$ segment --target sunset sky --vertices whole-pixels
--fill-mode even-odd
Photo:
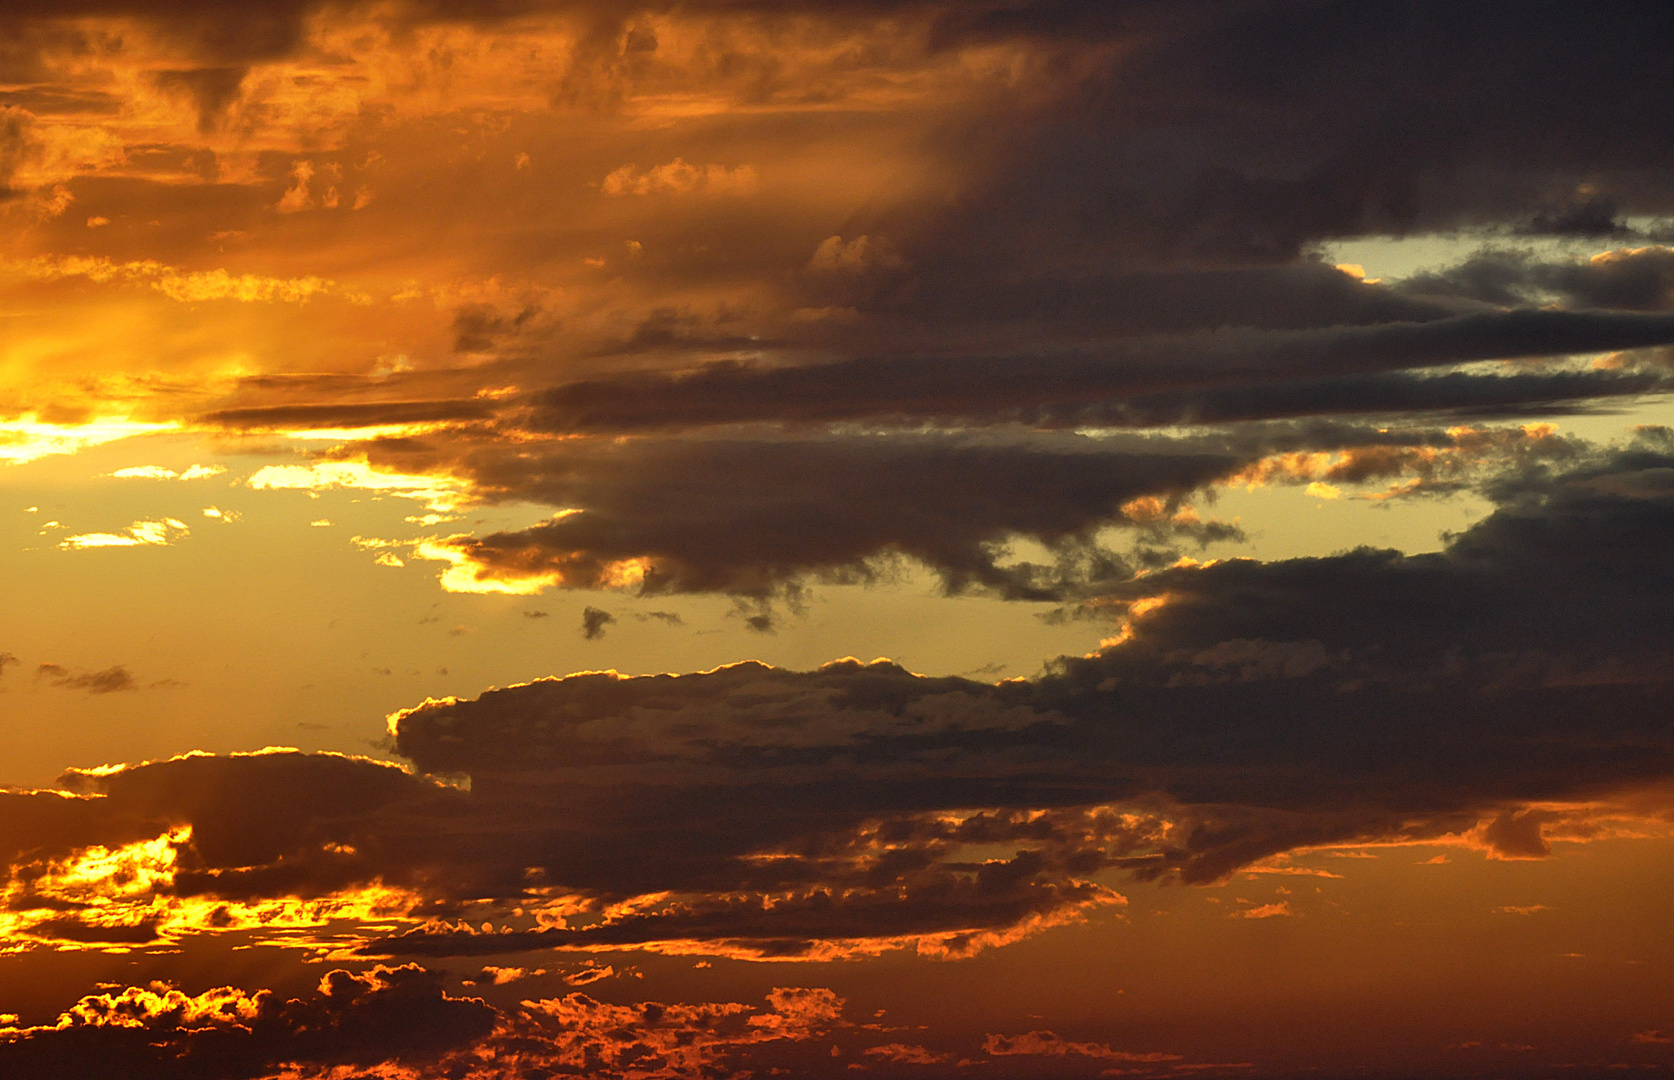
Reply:
[[[1234,0],[241,0],[8,0],[0,20],[0,1077],[90,1080],[721,1080],[725,1078],[1566,1078],[1674,1076],[1674,6],[1643,3]]]

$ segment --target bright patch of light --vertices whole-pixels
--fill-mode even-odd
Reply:
[[[180,429],[179,422],[147,423],[123,418],[107,418],[76,424],[57,424],[41,422],[35,414],[26,414],[20,418],[0,421],[0,462],[23,464],[49,455],[70,454],[86,448],[130,437]]]
[[[66,550],[79,550],[91,548],[115,547],[156,546],[168,544],[189,532],[188,526],[172,517],[158,520],[143,520],[132,523],[123,533],[93,533],[73,535],[60,542],[59,547]]]
[[[414,557],[451,564],[438,578],[445,591],[459,593],[534,595],[558,583],[561,577],[556,570],[532,576],[512,578],[482,577],[480,567],[464,552],[441,541],[426,539],[415,544]]]
[[[440,511],[451,510],[466,501],[469,489],[468,482],[448,476],[413,475],[375,470],[366,461],[345,461],[300,465],[265,466],[247,480],[250,487],[263,490],[302,490],[315,491],[346,488],[378,491],[395,496],[423,500],[429,509]]]

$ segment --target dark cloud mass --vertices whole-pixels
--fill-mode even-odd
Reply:
[[[538,457],[525,447],[506,454],[491,446],[459,463],[482,489],[580,511],[522,531],[448,541],[472,561],[481,577],[529,578],[551,573],[578,587],[598,587],[612,580],[624,560],[646,559],[642,591],[713,591],[758,598],[781,596],[804,575],[866,581],[882,571],[873,561],[910,556],[939,572],[950,590],[980,586],[1018,597],[1051,598],[1076,581],[1126,575],[1126,565],[1095,542],[1098,528],[1127,521],[1122,504],[1145,495],[1178,496],[1235,470],[1243,459],[1227,452],[1105,452],[1090,444],[1035,447],[944,438],[892,436],[809,440],[683,440],[561,444]],[[1187,541],[1235,534],[1229,526],[1191,521],[1146,523],[1160,539]],[[1055,564],[1002,563],[1012,537],[1033,538],[1052,547]],[[373,461],[424,461],[405,447],[373,448]]]
[[[252,994],[227,986],[191,996],[161,984],[84,997],[53,1026],[0,1029],[0,1062],[15,1076],[117,1077],[240,1080],[246,1077],[508,1077],[582,1075],[609,1080],[692,1080],[734,1073],[744,1056],[795,1062],[797,1045],[843,1027],[843,999],[822,988],[775,987],[761,1006],[734,1002],[610,1005],[580,993],[525,1002],[514,1012],[506,1013],[477,998],[448,996],[435,975],[415,965],[373,967],[363,975],[337,969],[322,977],[316,992],[284,1000],[266,989]]]
[[[1250,863],[1312,846],[1450,839],[1508,857],[1539,857],[1553,835],[1584,836],[1602,815],[1668,815],[1674,774],[1669,707],[1674,671],[1674,588],[1665,553],[1674,529],[1674,440],[1651,430],[1629,447],[1584,452],[1560,465],[1533,458],[1487,485],[1499,508],[1432,555],[1365,549],[1322,558],[1175,566],[1114,587],[1101,602],[1126,610],[1126,629],[1094,655],[1059,659],[1037,678],[993,684],[914,675],[891,663],[843,661],[806,673],[748,663],[681,676],[574,675],[416,707],[392,717],[393,749],[422,773],[470,778],[467,792],[368,761],[291,753],[183,759],[65,777],[80,798],[9,793],[1,810],[18,911],[40,910],[39,938],[76,941],[53,862],[91,844],[132,844],[189,824],[166,892],[230,902],[325,895],[377,883],[409,890],[408,917],[447,916],[469,901],[521,906],[532,915],[495,934],[443,919],[366,946],[373,955],[446,955],[666,943],[746,955],[817,955],[914,943],[925,952],[960,955],[1121,901],[1108,885],[1123,874],[1209,882]]]
[[[458,554],[475,582],[542,582],[580,589],[629,584],[644,592],[721,592],[758,604],[798,602],[811,582],[881,581],[907,560],[936,572],[948,594],[972,591],[1034,601],[1084,597],[1210,543],[1241,538],[1237,525],[1201,516],[1190,502],[1223,483],[1339,481],[1358,483],[1402,479],[1436,488],[1512,460],[1560,458],[1580,452],[1577,443],[1539,429],[1407,429],[1314,422],[1255,424],[1192,436],[1135,435],[1116,437],[880,433],[815,437],[727,437],[564,441],[538,451],[521,439],[470,442],[416,438],[374,441],[349,450],[384,468],[464,475],[480,493],[564,508],[553,520],[526,529],[435,541],[432,547]],[[1581,375],[1489,377],[1528,381],[1559,395]],[[1422,397],[1427,390],[1415,380],[1396,392]]]
[[[54,1026],[0,1030],[0,1063],[14,1076],[70,1075],[87,1078],[197,1078],[221,1080],[272,1075],[282,1064],[299,1061],[318,1066],[370,1066],[388,1062],[429,1063],[446,1052],[489,1035],[497,1012],[479,999],[451,997],[441,990],[439,980],[415,964],[395,967],[377,966],[362,975],[336,969],[323,977],[315,994],[285,1000],[265,989],[249,995],[234,988],[219,988],[194,997],[164,987],[136,988],[85,997]]]
[[[1487,360],[1634,349],[1674,342],[1674,320],[1658,315],[1529,310],[1461,315],[1429,322],[1300,331],[1247,331],[1113,344],[1100,351],[997,359],[850,361],[835,365],[755,369],[727,362],[676,375],[632,375],[556,388],[538,396],[533,426],[550,432],[625,431],[758,421],[809,423],[883,418],[965,420],[999,417],[1028,419],[1056,409],[1073,416],[1075,405],[1095,411],[1101,403],[1168,391],[1178,394],[1177,416],[1193,414],[1187,387],[1204,386],[1211,400],[1216,383],[1275,397],[1314,379]],[[1576,383],[1571,396],[1608,396],[1607,384]],[[1615,391],[1633,393],[1662,387],[1657,380]],[[1292,415],[1330,411],[1299,402]],[[1446,409],[1452,402],[1438,391],[1429,406]],[[1380,406],[1390,412],[1417,403],[1393,400]],[[1275,403],[1256,415],[1288,415]],[[1380,408],[1375,394],[1355,411]],[[1462,408],[1473,404],[1468,390],[1457,401]]]

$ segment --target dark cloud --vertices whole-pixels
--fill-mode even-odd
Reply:
[[[278,405],[220,410],[208,413],[200,418],[204,423],[247,430],[337,428],[390,424],[407,424],[466,421],[486,418],[492,415],[492,406],[478,400],[440,400],[436,401],[404,401],[307,405]]]
[[[11,185],[18,170],[39,152],[39,147],[30,136],[35,119],[34,115],[25,109],[8,104],[0,107],[0,199],[14,195]]]
[[[159,71],[154,76],[159,86],[165,89],[182,91],[192,100],[198,112],[200,133],[207,133],[215,128],[238,97],[242,82],[249,72],[248,67],[216,67]]]
[[[1616,220],[1620,209],[1617,199],[1609,197],[1583,195],[1565,205],[1538,213],[1518,231],[1531,235],[1546,235],[1584,237],[1596,237],[1627,234],[1632,231]]]
[[[825,988],[774,987],[762,1002],[605,1003],[581,993],[527,1000],[514,1010],[500,1011],[478,998],[449,996],[437,976],[414,965],[330,971],[311,993],[287,999],[267,989],[251,993],[225,986],[193,996],[159,983],[87,996],[61,1014],[56,1025],[0,1029],[0,1067],[21,1080],[67,1076],[151,1080],[226,1080],[275,1075],[315,1077],[361,1076],[490,1077],[584,1075],[602,1080],[687,1080],[736,1075],[740,1065],[794,1066],[800,1076],[822,1056],[833,1074],[843,1069],[824,1045],[805,1051],[811,1040],[847,1034],[843,999]]]
[[[118,665],[101,671],[76,674],[61,665],[50,663],[43,663],[38,666],[35,679],[59,688],[86,691],[90,694],[103,694],[140,689],[140,685],[125,667]]]
[[[845,106],[846,83],[802,83],[793,46],[726,49],[717,88],[761,107],[721,123],[735,165],[787,123],[771,106],[794,104],[795,146],[910,144],[935,186],[787,212],[791,199],[658,201],[656,214],[614,219],[601,180],[626,159],[619,142],[586,151],[587,176],[517,201],[444,169],[425,143],[424,202],[383,181],[362,220],[400,221],[403,244],[457,254],[446,275],[550,276],[567,307],[515,285],[432,297],[442,369],[414,375],[258,374],[203,411],[204,424],[254,430],[400,424],[454,426],[350,447],[380,467],[463,477],[480,498],[574,511],[527,529],[440,541],[481,577],[734,595],[756,629],[811,582],[877,580],[905,560],[929,567],[949,590],[1075,603],[1123,623],[1103,649],[999,685],[847,661],[804,673],[748,664],[682,676],[579,675],[421,705],[393,717],[393,749],[449,786],[365,760],[288,753],[183,759],[67,774],[64,794],[0,792],[0,832],[20,938],[52,947],[168,941],[238,923],[239,904],[393,890],[405,928],[366,950],[418,955],[663,945],[757,956],[837,955],[903,945],[956,956],[1115,904],[1117,874],[1201,882],[1309,845],[1450,838],[1508,857],[1537,857],[1601,809],[1664,814],[1674,752],[1668,738],[1673,450],[1661,435],[1607,454],[1556,439],[1419,432],[1423,415],[1534,414],[1668,389],[1666,366],[1617,357],[1618,368],[1530,365],[1489,377],[1455,365],[1660,348],[1674,343],[1667,250],[1626,249],[1583,263],[1492,251],[1451,269],[1381,286],[1324,265],[1320,240],[1472,229],[1625,237],[1626,221],[1669,212],[1670,12],[1645,4],[716,3],[564,6],[578,44],[544,101],[605,120],[638,88],[676,98],[707,74],[657,68],[671,34],[637,16],[723,20],[742,39],[796,22],[890,37],[898,51],[837,49],[875,83],[906,87],[967,45],[1019,44],[1004,91],[962,84],[915,99],[910,124]],[[474,1038],[493,1014],[394,970],[339,978],[289,1014],[259,1002],[248,1025],[162,1021],[135,1034],[92,1023],[11,1037],[19,1071],[114,1061],[204,1063],[204,1075],[242,1075],[288,1059],[361,1066]],[[1188,499],[1230,480],[1410,480],[1438,491],[1478,482],[1490,463],[1495,512],[1430,555],[1364,549],[1319,559],[1174,565],[1177,553],[1237,533],[1185,513]],[[11,6],[5,26],[117,15],[160,30],[179,50],[145,85],[192,98],[202,136],[239,110],[252,64],[300,52],[314,3],[101,3]],[[541,1005],[566,1068],[601,1076],[688,1045],[722,1013],[680,1020],[573,997]],[[246,186],[74,175],[76,200],[139,189],[197,246],[206,206],[236,226],[296,230],[322,220],[272,212],[296,161],[273,148]],[[0,110],[0,183],[36,167],[47,110],[100,115],[107,101],[30,76]],[[81,895],[65,863],[91,847],[144,846],[152,907]],[[1227,423],[1374,413],[1408,418],[1388,430],[1283,422],[1179,439],[1048,437],[1017,428]],[[431,3],[389,13],[394,33],[421,20],[489,22],[558,5]],[[1036,1032],[995,1043],[1019,1056],[1118,1058],[1108,1047]],[[433,1023],[430,1047],[380,1044],[382,1001]],[[131,147],[130,164],[218,176],[213,154]],[[82,674],[44,664],[41,681],[96,693],[133,687],[125,668]],[[780,1030],[802,1006],[790,997],[764,1010],[722,1010],[742,1032]],[[377,246],[344,224],[345,245],[309,265],[350,268]],[[604,287],[563,276],[605,236]],[[494,258],[448,239],[481,229],[491,211]],[[308,341],[333,340],[324,302],[308,309]],[[321,182],[349,150],[313,151]],[[614,615],[588,607],[582,631],[600,634]],[[266,1032],[305,1048],[275,1059]]]
[[[1559,415],[1583,411],[1609,401],[1669,390],[1674,384],[1666,373],[1652,370],[1635,371],[1591,370],[1489,375],[1449,372],[1438,374],[1397,373],[1237,386],[1209,390],[1146,394],[1118,401],[1017,411],[1014,418],[1039,427],[1146,427],[1179,424],[1220,424],[1289,417],[1368,414],[1474,417]]]
[[[371,761],[294,753],[180,760],[65,774],[74,797],[24,792],[0,796],[0,838],[32,937],[65,944],[215,930],[212,918],[169,928],[146,893],[132,920],[90,916],[62,862],[92,844],[168,843],[170,873],[152,893],[225,903],[339,895],[374,883],[401,890],[409,929],[365,946],[372,955],[497,955],[535,948],[632,947],[667,943],[744,956],[836,955],[908,944],[958,956],[1118,903],[1109,874],[1210,882],[1253,862],[1320,845],[1451,840],[1507,858],[1540,857],[1555,838],[1586,838],[1602,817],[1668,815],[1674,774],[1667,705],[1674,682],[1674,581],[1665,554],[1674,529],[1674,435],[1648,430],[1633,446],[1525,458],[1483,486],[1498,509],[1430,555],[1366,549],[1320,558],[1179,565],[1114,585],[1095,603],[1124,618],[1125,628],[1094,655],[1061,658],[1036,678],[992,684],[846,660],[801,673],[749,662],[686,676],[574,675],[406,709],[392,717],[393,749],[424,773],[469,778],[468,788],[440,785]],[[466,910],[501,912],[488,929],[458,921]]]
[[[604,636],[606,626],[616,622],[615,617],[609,612],[599,608],[589,606],[584,609],[582,619],[582,627],[583,636],[588,640],[598,640]]]
[[[1584,12],[1568,4],[1423,3],[1391,9],[1318,2],[1234,4],[1211,9],[1172,6],[1138,38],[1138,49],[1066,91],[1023,140],[1031,152],[1011,154],[971,209],[1007,222],[1001,242],[1023,246],[1030,227],[1057,239],[1082,226],[1085,241],[1201,258],[1278,261],[1293,257],[1310,241],[1333,236],[1442,230],[1536,215],[1589,178],[1593,198],[1614,200],[1623,212],[1668,212],[1668,190],[1648,178],[1671,154],[1641,108],[1674,100],[1674,78],[1640,78],[1637,67],[1655,65],[1653,45],[1671,31],[1668,13],[1617,3]],[[1050,194],[1018,219],[998,206],[1017,207],[1030,194]]]
[[[193,996],[159,985],[88,996],[62,1015],[58,1026],[0,1029],[0,1069],[25,1080],[58,1076],[184,1080],[223,1080],[270,1075],[286,1063],[320,1067],[432,1062],[446,1052],[481,1040],[491,1032],[498,1013],[480,999],[452,997],[444,993],[437,978],[416,965],[374,967],[362,974],[337,969],[323,976],[315,993],[287,1000],[264,989],[250,995],[229,986]]]
[[[1544,260],[1527,251],[1512,249],[1486,249],[1456,267],[1412,276],[1398,283],[1401,290],[1422,295],[1463,297],[1492,304],[1513,305],[1544,301],[1584,307],[1664,312],[1674,306],[1674,248],[1653,246],[1606,251],[1586,260]]]
[[[944,881],[933,893],[989,927],[1089,898],[1051,891],[1101,866],[1205,881],[1275,853],[1315,844],[1441,836],[1481,828],[1480,844],[1511,856],[1539,853],[1542,822],[1516,809],[1527,802],[1584,801],[1669,781],[1674,751],[1662,736],[1674,651],[1663,549],[1672,528],[1670,450],[1644,447],[1558,473],[1537,469],[1501,487],[1502,508],[1433,556],[1370,551],[1268,564],[1239,560],[1154,574],[1124,587],[1123,602],[1165,601],[1133,609],[1128,635],[1095,656],[1065,659],[1041,679],[995,687],[958,679],[919,679],[889,665],[839,664],[808,674],[744,665],[709,674],[632,680],[583,675],[406,713],[397,724],[397,747],[421,768],[468,771],[480,798],[503,788],[529,799],[536,776],[552,776],[554,792],[589,785],[596,800],[620,782],[665,805],[610,809],[612,827],[632,829],[638,860],[563,860],[566,885],[593,870],[630,875],[677,864],[706,849],[683,823],[712,822],[729,855],[684,870],[700,878],[737,859],[715,890],[890,879],[913,899],[915,875],[960,871],[952,855],[960,843],[1020,844],[1015,859],[969,867],[973,896]],[[806,940],[816,919],[791,902],[767,912],[692,899],[669,910],[530,935],[529,945],[724,936],[726,926]],[[859,916],[855,893],[838,889],[810,906],[839,925],[925,933],[910,902]],[[402,939],[391,950],[475,951],[493,942],[454,935]],[[773,802],[772,820],[749,816],[750,791]],[[953,820],[933,816],[954,807],[996,808]],[[1147,812],[1126,820],[1100,808],[1114,803]],[[674,878],[638,881],[634,890],[673,887]],[[979,902],[984,895],[1012,911],[1002,919]],[[772,862],[751,862],[750,850],[775,852]]]
[[[550,521],[521,530],[432,541],[428,547],[454,550],[477,582],[537,580],[573,588],[636,585],[641,593],[720,592],[755,601],[796,601],[808,583],[876,581],[889,577],[904,559],[934,571],[948,593],[981,590],[1012,599],[1050,600],[1086,594],[1208,544],[1242,538],[1236,526],[1198,515],[1190,498],[1238,477],[1245,483],[1332,481],[1359,483],[1401,478],[1458,483],[1510,457],[1572,455],[1577,445],[1544,432],[1382,428],[1321,423],[1255,425],[1192,437],[968,435],[878,433],[840,436],[566,440],[541,446],[526,440],[381,440],[353,448],[381,468],[462,475],[484,496],[566,508]],[[1317,472],[1294,462],[1261,464],[1275,454],[1339,454]],[[1528,382],[1559,394],[1571,383],[1566,376],[1530,376]]]
[[[1127,562],[1098,544],[1098,529],[1122,524],[1163,544],[1204,542],[1238,535],[1227,525],[1151,513],[1139,518],[1122,508],[1141,496],[1177,497],[1231,473],[1251,459],[1221,448],[1172,450],[1168,444],[1113,452],[1085,439],[1031,446],[922,435],[785,440],[570,441],[535,454],[526,443],[504,455],[491,445],[450,467],[468,474],[481,490],[577,510],[525,530],[449,540],[483,579],[558,576],[571,587],[597,588],[622,578],[622,564],[639,559],[644,593],[709,591],[759,598],[784,597],[803,578],[874,580],[892,559],[909,558],[936,570],[950,591],[981,587],[1018,598],[1050,598],[1082,582],[1129,574]],[[394,466],[423,463],[428,455],[406,443],[369,446],[373,461]],[[1049,547],[1051,563],[1008,560],[1007,544],[1026,537]]]
[[[1185,388],[1198,387],[1213,401],[1216,384],[1281,400],[1287,391],[1305,400],[1313,381],[1419,367],[1435,367],[1491,359],[1559,356],[1674,343],[1674,322],[1664,315],[1526,310],[1470,314],[1429,321],[1295,331],[1241,332],[1114,342],[1103,348],[1027,357],[844,361],[835,364],[770,368],[721,362],[680,374],[638,373],[557,387],[537,395],[529,425],[553,433],[640,431],[744,422],[817,423],[871,419],[971,419],[1076,413],[1076,407],[1120,411],[1122,399],[1172,392],[1187,413],[1193,400]],[[1471,388],[1496,385],[1460,382],[1439,384],[1464,391],[1456,403],[1437,391],[1427,395],[1432,408],[1471,407]],[[1300,413],[1324,411],[1319,405],[1302,405]]]

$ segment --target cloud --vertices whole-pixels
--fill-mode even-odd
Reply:
[[[905,434],[563,440],[544,446],[524,439],[370,441],[357,449],[381,477],[430,475],[487,499],[539,503],[564,509],[543,524],[479,537],[463,534],[415,542],[418,556],[450,563],[441,580],[448,590],[535,593],[549,587],[634,589],[643,594],[717,591],[760,605],[781,601],[795,606],[812,583],[880,581],[908,560],[937,573],[947,593],[979,590],[1016,600],[1052,600],[1083,596],[1208,544],[1242,539],[1236,525],[1200,516],[1192,498],[1223,484],[1410,482],[1395,495],[1456,490],[1477,475],[1510,462],[1573,455],[1577,445],[1544,427],[1434,430],[1279,424],[1188,437]]]
[[[585,675],[412,710],[393,721],[399,750],[423,769],[470,773],[475,797],[492,797],[500,772],[524,794],[534,769],[597,786],[600,770],[657,776],[685,794],[644,821],[688,818],[701,791],[729,792],[726,827],[728,856],[773,876],[864,873],[876,835],[925,859],[974,839],[1025,844],[1006,869],[1064,889],[1076,864],[1205,882],[1277,852],[1320,845],[1450,838],[1509,856],[1544,853],[1542,832],[1625,790],[1668,783],[1671,747],[1656,749],[1657,701],[1674,675],[1660,556],[1668,522],[1671,457],[1652,443],[1506,481],[1500,509],[1432,556],[1367,550],[1273,564],[1240,560],[1165,570],[1132,580],[1115,595],[1130,611],[1126,632],[1095,656],[1063,659],[1041,679],[997,685],[917,678],[889,665],[840,664],[806,675],[744,665],[709,674],[629,680]],[[632,941],[661,922],[673,936],[698,938],[743,915],[686,901],[681,907],[616,917],[617,924],[547,932],[530,942]],[[737,793],[764,785],[775,792],[772,822],[750,818]],[[672,865],[701,848],[682,829],[673,849],[620,870]],[[747,920],[811,931],[794,902]],[[845,825],[828,816],[826,784],[840,786],[855,816]],[[640,882],[645,892],[676,888],[674,877]],[[1050,810],[1023,834],[1023,811]],[[956,806],[992,809],[938,820]],[[772,862],[752,862],[749,850],[775,852]],[[564,880],[581,881],[578,858]]]
[[[137,466],[118,469],[109,475],[117,478],[170,479],[189,480],[207,478],[226,473],[226,467],[218,465],[208,466],[195,464],[180,473],[160,466]]]
[[[1051,1031],[1032,1031],[1025,1034],[1011,1037],[990,1034],[984,1044],[984,1051],[991,1056],[1031,1055],[1056,1057],[1075,1056],[1130,1062],[1157,1063],[1181,1060],[1181,1055],[1155,1052],[1138,1053],[1113,1049],[1105,1044],[1067,1041]]]
[[[193,303],[215,300],[231,300],[246,303],[304,303],[321,296],[345,296],[352,301],[362,299],[358,294],[347,294],[334,282],[316,277],[276,278],[250,274],[232,274],[223,269],[189,272],[148,259],[118,263],[107,258],[74,256],[54,257],[41,256],[30,260],[12,262],[4,268],[12,273],[49,282],[65,278],[83,278],[96,283],[112,282],[145,284],[175,301]]]
[[[322,429],[362,429],[388,427],[412,428],[427,425],[489,418],[493,412],[491,403],[477,399],[439,401],[390,401],[366,403],[343,402],[313,405],[274,405],[213,411],[199,418],[203,423],[246,430],[303,431]]]
[[[877,1057],[888,1063],[898,1065],[927,1065],[947,1062],[953,1059],[952,1054],[936,1054],[922,1046],[902,1043],[890,1043],[866,1048],[865,1054],[870,1057]]]
[[[92,533],[71,535],[57,545],[64,550],[81,550],[112,547],[161,546],[169,545],[188,533],[189,529],[184,523],[172,518],[135,521],[122,533]]]
[[[582,620],[582,626],[583,636],[588,640],[596,640],[603,637],[607,625],[616,622],[615,617],[605,610],[589,606],[584,609]]]
[[[536,527],[481,537],[456,536],[428,544],[424,552],[456,563],[456,587],[636,586],[644,593],[709,591],[761,598],[787,595],[802,575],[865,581],[881,572],[868,561],[910,557],[940,573],[950,591],[978,587],[1017,597],[1049,598],[1083,575],[1126,574],[1124,562],[1095,543],[1096,530],[1111,524],[1139,525],[1123,515],[1122,504],[1145,495],[1177,496],[1235,471],[1240,459],[1223,451],[1105,452],[1095,443],[1074,440],[1058,445],[985,444],[951,437],[904,437],[801,440],[690,440],[564,443],[541,455],[524,446],[514,458],[488,450],[461,462],[477,488],[571,509]],[[1235,535],[1228,525],[1173,519],[1145,523],[1151,535],[1190,543]],[[1052,548],[1052,564],[1005,563],[1007,542],[1032,538]],[[394,457],[372,444],[372,459],[396,468]]]
[[[132,1077],[217,1080],[268,1075],[286,1062],[322,1066],[367,1066],[385,1063],[428,1063],[446,1052],[489,1036],[497,1011],[479,999],[447,996],[436,977],[414,964],[394,967],[376,966],[363,973],[335,969],[322,977],[314,994],[287,999],[265,990],[250,994],[229,986],[191,996],[162,984],[87,996],[49,1025],[0,1028],[0,1063],[11,1076],[32,1077],[71,1074],[91,1080]]]
[[[1583,260],[1543,260],[1526,251],[1511,248],[1485,249],[1459,265],[1442,270],[1423,273],[1401,280],[1396,287],[1413,294],[1467,298],[1491,304],[1513,305],[1555,302],[1587,308],[1664,311],[1674,307],[1674,249],[1663,245],[1609,250]]]
[[[1093,655],[1061,658],[1036,678],[995,683],[917,676],[892,663],[845,660],[808,672],[748,663],[687,675],[580,674],[420,705],[391,716],[392,747],[420,773],[467,780],[443,785],[377,762],[285,751],[67,772],[69,793],[0,794],[0,826],[13,876],[7,907],[37,941],[74,942],[112,933],[173,938],[222,926],[306,925],[375,911],[401,929],[362,946],[374,956],[500,955],[534,949],[639,948],[756,957],[825,957],[911,947],[932,955],[968,955],[1123,903],[1107,882],[1123,874],[1206,883],[1284,852],[1422,841],[1524,859],[1667,812],[1674,771],[1662,707],[1674,678],[1674,590],[1664,556],[1674,520],[1674,443],[1654,430],[1627,445],[1528,459],[1485,483],[1497,509],[1429,555],[1362,549],[1321,558],[1179,564],[1115,583],[1096,603],[1123,617],[1120,632]],[[460,921],[465,900],[499,905],[488,928]],[[107,896],[97,921],[64,904],[89,890]]]
[[[35,678],[37,682],[45,681],[50,685],[61,688],[85,690],[90,694],[103,694],[140,689],[139,685],[125,667],[119,665],[97,672],[74,674],[59,664],[43,663],[38,666]]]
[[[459,502],[464,484],[450,477],[429,475],[405,475],[386,470],[375,470],[362,461],[330,461],[307,465],[269,465],[257,470],[246,482],[251,488],[259,490],[295,490],[316,491],[346,488],[373,490],[396,496],[421,500],[431,509],[447,509]]]
[[[756,367],[725,361],[682,373],[635,373],[559,387],[537,394],[532,426],[553,433],[640,431],[750,422],[809,424],[870,419],[1041,420],[1067,427],[1122,415],[1125,400],[1139,398],[1131,423],[1165,424],[1199,416],[1207,420],[1320,413],[1332,407],[1308,398],[1331,394],[1351,411],[1390,411],[1411,408],[1471,408],[1475,394],[1497,389],[1509,405],[1587,395],[1584,380],[1571,381],[1568,395],[1538,385],[1464,377],[1429,384],[1410,377],[1376,381],[1375,373],[1504,358],[1554,356],[1646,347],[1674,342],[1674,321],[1661,314],[1526,310],[1458,315],[1429,321],[1291,331],[1247,331],[1127,340],[1046,355],[931,359],[850,360],[824,365]],[[1212,403],[1252,392],[1270,402],[1239,414]],[[1657,379],[1615,385],[1620,393],[1641,393],[1664,384]],[[1609,394],[1607,381],[1593,385]]]
[[[723,165],[711,164],[701,167],[690,165],[680,157],[671,162],[642,171],[632,164],[623,165],[606,176],[601,183],[601,189],[606,196],[703,193],[709,195],[746,195],[754,192],[759,182],[754,168],[746,164],[730,168]]]
[[[748,1053],[789,1064],[802,1059],[801,1044],[847,1026],[841,1019],[843,1000],[826,988],[776,987],[756,1006],[738,1002],[605,1004],[580,993],[523,1002],[514,1010],[500,1011],[479,998],[448,995],[437,975],[412,964],[329,971],[309,993],[287,998],[268,989],[250,993],[229,985],[191,996],[160,982],[86,996],[48,1025],[0,1027],[0,1068],[29,1080],[70,1073],[93,1080],[132,1076],[149,1080],[217,1080],[276,1075],[440,1076],[445,1075],[501,1076],[581,1073],[604,1080],[690,1080],[732,1073]],[[496,986],[504,973],[518,970],[490,967]]]
[[[249,73],[248,67],[234,66],[159,71],[154,77],[161,88],[182,91],[190,97],[198,111],[199,132],[210,133],[224,118],[226,113],[236,103],[243,80]]]
[[[529,1057],[547,1068],[566,1072],[585,1069],[588,1075],[614,1080],[643,1076],[660,1080],[691,1080],[720,1074],[747,1052],[752,1063],[768,1060],[841,1026],[843,1000],[829,989],[777,987],[768,993],[765,1008],[733,1002],[678,1004],[643,1002],[631,1005],[604,1004],[578,992],[560,998],[525,1001],[522,1031],[531,1052]]]

